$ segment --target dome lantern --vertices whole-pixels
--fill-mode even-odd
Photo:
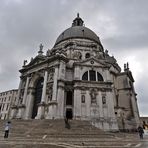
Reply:
[[[79,17],[79,13],[77,13],[77,17],[73,20],[72,27],[75,26],[83,26],[84,21]]]

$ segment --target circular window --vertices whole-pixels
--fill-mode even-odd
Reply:
[[[86,53],[85,58],[90,58],[90,53]]]
[[[94,61],[90,61],[91,64],[94,64]]]

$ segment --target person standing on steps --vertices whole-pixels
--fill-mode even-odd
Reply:
[[[138,128],[138,130],[140,139],[143,139],[144,130],[143,129],[140,125]]]
[[[65,128],[68,128],[68,120],[66,116],[64,119],[65,124]]]
[[[4,138],[8,138],[9,134],[9,131],[11,126],[11,122],[9,121],[5,124],[5,128],[4,131],[5,129]]]
[[[65,128],[70,129],[70,125],[69,121],[67,117],[65,117],[64,120],[65,124]]]

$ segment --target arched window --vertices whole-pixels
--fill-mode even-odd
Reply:
[[[99,81],[103,81],[103,79],[102,75],[98,72],[97,73],[97,80]]]
[[[86,53],[85,58],[90,58],[90,53]]]
[[[93,70],[88,70],[90,71],[87,71],[83,74],[82,79],[82,80],[89,81],[104,81],[102,75],[100,73]]]
[[[89,73],[89,77],[90,79],[88,80],[92,81],[96,81],[96,72],[92,70],[90,70]]]
[[[82,80],[84,80],[88,81],[88,71],[84,73],[82,77]]]

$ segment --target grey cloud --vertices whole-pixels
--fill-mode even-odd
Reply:
[[[147,98],[148,94],[146,92],[147,84],[141,82],[148,80],[148,79],[145,75],[147,71],[145,63],[148,63],[146,58],[143,59],[142,56],[147,54],[148,42],[147,43],[148,36],[148,32],[147,28],[148,24],[148,20],[147,16],[148,12],[147,5],[148,5],[148,1],[146,0],[141,1],[137,0],[102,0],[92,0],[91,2],[87,0],[43,0],[0,0],[0,57],[0,91],[18,87],[19,77],[19,73],[18,71],[21,67],[24,59],[30,60],[30,58],[36,56],[38,49],[39,44],[42,42],[44,45],[44,49],[45,53],[48,48],[52,48],[59,34],[69,27],[71,26],[72,20],[76,17],[76,13],[79,12],[86,26],[93,30],[100,38],[104,47],[108,49],[111,54],[113,53],[116,58],[120,60],[123,57],[129,56],[129,50],[131,55],[135,55],[137,60],[142,66],[143,72],[140,77],[137,78],[135,84],[138,95],[140,97],[139,102],[140,110],[141,114],[148,114],[148,113],[145,109],[145,104],[148,104]],[[138,59],[136,55],[140,55]],[[140,49],[141,54],[139,52]]]
[[[148,76],[144,75],[141,75],[141,80],[140,78],[141,82],[140,80],[139,84],[137,84],[137,88],[138,96],[137,95],[138,100],[138,104],[140,109],[140,113],[141,115],[145,115],[146,116],[148,114],[147,109],[148,95],[147,93],[148,83],[145,83],[143,79],[144,76],[144,79],[148,80]]]
[[[110,49],[123,50],[140,50],[142,48],[147,48],[148,46],[148,41],[147,43],[148,35],[148,34],[142,34],[144,35],[139,34],[135,35],[129,35],[127,31],[127,34],[118,36],[115,36],[110,38],[106,38],[102,40],[104,44],[104,46],[105,44],[107,49],[109,47]]]

